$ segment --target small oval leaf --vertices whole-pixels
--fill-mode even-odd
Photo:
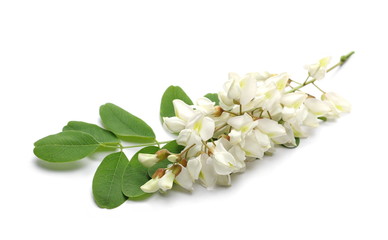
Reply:
[[[135,154],[132,158],[127,166],[123,175],[122,186],[122,190],[123,194],[130,198],[136,198],[143,197],[150,194],[144,192],[139,188],[151,178],[148,175],[147,168],[140,163],[138,159],[138,153],[150,153],[152,154],[159,150],[159,148],[154,146],[150,146],[142,149]]]
[[[94,198],[98,206],[102,208],[106,208],[110,209],[115,208],[119,206],[127,200],[126,196],[122,192],[122,177],[125,169],[129,162],[126,156],[123,152],[116,152],[118,153],[113,153],[105,157],[97,169],[93,179],[92,189]]]
[[[92,136],[86,133],[77,131],[67,131],[52,135],[51,135],[41,139],[34,143],[34,154],[40,159],[52,162],[66,162],[78,160],[83,158],[94,152],[100,145]]]
[[[214,101],[216,106],[219,105],[219,101],[218,94],[214,93],[209,93],[204,96],[205,97],[212,101],[213,103]]]
[[[100,143],[105,144],[117,144],[119,143],[119,139],[111,132],[100,127],[94,124],[87,123],[79,121],[70,121],[64,128],[63,126],[63,131],[69,131],[74,130],[79,131],[90,134],[92,136]]]
[[[178,86],[171,86],[167,88],[162,97],[160,110],[160,114],[161,118],[166,117],[171,117],[175,116],[175,113],[173,104],[173,100],[175,99],[179,99],[189,105],[193,105],[193,103],[186,93]]]
[[[122,139],[126,141],[133,142],[151,142],[155,141],[155,135],[151,127],[139,118],[133,115],[121,108],[111,103],[104,104],[100,108],[100,116],[104,125],[107,129],[111,131]]]
[[[162,149],[166,149],[172,153],[179,153],[184,150],[184,146],[178,145],[175,139],[172,141],[166,144],[162,147]],[[148,169],[148,175],[151,177],[155,172],[158,168],[166,168],[168,164],[171,164],[171,162],[166,159],[164,159]]]

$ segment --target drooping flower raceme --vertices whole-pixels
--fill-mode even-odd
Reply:
[[[278,145],[292,148],[297,146],[300,138],[308,137],[309,128],[317,127],[323,120],[337,118],[343,112],[349,112],[351,107],[347,101],[336,93],[326,92],[317,87],[322,93],[320,99],[300,90],[304,86],[319,80],[323,79],[327,74],[330,57],[319,59],[318,63],[307,65],[308,77],[314,79],[303,83],[294,82],[287,73],[271,74],[267,72],[259,73],[249,73],[243,76],[233,73],[229,73],[229,79],[219,93],[217,101],[202,97],[197,100],[194,105],[189,105],[179,99],[172,100],[176,116],[163,118],[164,126],[168,131],[178,134],[177,143],[185,148],[181,153],[158,155],[146,154],[139,156],[139,160],[148,167],[167,157],[171,163],[166,167],[158,169],[153,176],[141,189],[146,192],[165,191],[171,189],[174,182],[189,191],[193,189],[193,183],[198,181],[207,188],[213,188],[216,184],[230,186],[232,174],[245,171],[247,161],[261,158],[267,153],[273,153]],[[343,65],[342,59],[338,65]]]
[[[337,93],[323,91],[317,84],[332,70],[343,65],[354,52],[341,57],[339,62],[329,67],[331,57],[322,58],[316,63],[308,65],[304,82],[295,80],[287,73],[251,72],[244,75],[230,73],[228,79],[218,93],[209,93],[193,102],[179,86],[171,86],[163,93],[160,109],[160,115],[164,128],[174,136],[174,140],[159,142],[153,130],[146,122],[112,103],[106,103],[100,107],[100,116],[103,127],[93,124],[76,121],[69,122],[61,132],[41,139],[34,143],[34,154],[40,159],[51,162],[68,162],[82,159],[99,150],[112,151],[102,161],[97,169],[93,179],[93,194],[96,204],[103,208],[116,208],[128,199],[142,199],[157,191],[166,192],[176,185],[188,191],[193,191],[196,182],[210,190],[218,185],[229,187],[232,183],[232,176],[244,172],[250,162],[275,152],[279,146],[294,148],[298,146],[301,138],[306,138],[311,130],[325,121],[338,118],[343,113],[351,112],[351,104]],[[127,158],[124,149],[143,147],[131,159]],[[316,92],[306,92],[306,85],[316,88]],[[122,141],[136,143],[135,145],[123,146]]]

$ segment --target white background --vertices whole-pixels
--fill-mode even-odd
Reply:
[[[387,27],[388,17],[382,1],[145,1],[31,1],[5,0],[0,2],[0,78],[1,134],[0,199],[1,239],[274,239],[388,239],[388,217],[387,98]],[[162,93],[170,85],[180,85],[194,100],[207,92],[217,92],[227,78],[227,72],[234,71],[242,74],[253,71],[288,72],[296,79],[304,79],[306,73],[302,66],[329,55],[334,59],[353,50],[357,52],[344,67],[332,74],[319,85],[326,90],[337,92],[353,103],[353,112],[335,122],[327,123],[314,130],[310,138],[303,140],[299,148],[292,150],[279,148],[275,155],[249,164],[247,172],[233,177],[233,186],[208,191],[198,185],[191,194],[180,191],[170,191],[167,195],[156,194],[145,201],[125,203],[114,211],[96,207],[91,194],[91,186],[93,175],[103,155],[95,155],[91,158],[68,164],[52,164],[36,159],[32,153],[34,141],[60,131],[67,121],[75,120],[98,123],[98,107],[107,102],[112,102],[142,118],[153,127],[160,141],[172,139],[163,130],[159,121],[159,106]]]

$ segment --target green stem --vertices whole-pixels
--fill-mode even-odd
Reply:
[[[129,146],[122,146],[119,142],[119,145],[117,146],[113,146],[109,145],[101,144],[102,147],[111,148],[113,148],[118,149],[116,148],[125,149],[141,147],[149,146],[153,146],[157,145],[160,146],[160,144],[164,144],[169,142],[171,141],[161,141],[163,142],[154,141],[156,142],[148,143],[141,144]]]
[[[312,83],[318,90],[325,94],[327,92],[324,91],[314,83]]]
[[[156,141],[152,143],[138,144],[140,145],[124,146],[120,147],[123,149],[129,148],[133,148],[147,146],[151,146],[163,144],[170,142],[171,141],[164,141],[160,142]]]
[[[349,53],[349,54],[341,56],[340,61],[336,64],[330,68],[326,71],[327,73],[338,67],[343,65],[355,52],[353,51]],[[307,81],[309,77],[308,77],[303,84],[296,87],[286,92],[287,93],[291,93],[296,91],[305,86],[315,82],[316,80],[314,77],[311,81]]]

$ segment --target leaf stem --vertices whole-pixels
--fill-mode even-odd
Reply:
[[[99,144],[103,147],[110,148],[116,148],[114,149],[120,148],[121,150],[124,149],[134,148],[141,147],[149,146],[153,146],[158,145],[156,146],[160,147],[160,144],[164,144],[169,142],[171,141],[164,141],[158,142],[160,141],[154,141],[156,142],[140,144],[136,145],[128,146],[124,146],[120,143],[119,142],[118,146],[105,145],[106,144]]]

